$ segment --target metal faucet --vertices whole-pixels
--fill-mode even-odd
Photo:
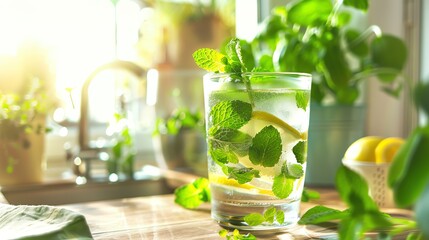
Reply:
[[[75,183],[82,184],[86,183],[86,179],[92,179],[91,172],[91,159],[99,159],[98,154],[106,149],[104,148],[97,148],[90,145],[89,136],[89,114],[88,112],[89,88],[96,75],[105,70],[119,69],[127,71],[138,77],[148,76],[147,80],[149,85],[149,79],[148,72],[140,66],[132,62],[120,60],[116,60],[102,65],[98,67],[88,76],[83,85],[81,93],[81,102],[80,115],[78,139],[79,149],[77,154],[70,154],[70,160],[74,157],[73,164],[73,171],[78,177]],[[81,183],[77,182],[82,180],[81,176],[84,176],[85,181]]]
[[[96,75],[105,70],[117,69],[124,70],[128,71],[136,76],[140,77],[146,75],[147,71],[140,66],[132,62],[120,60],[116,60],[102,65],[97,68],[88,76],[83,85],[81,93],[81,105],[80,112],[79,133],[78,144],[79,142],[80,151],[90,150],[92,149],[89,143],[89,130],[88,97],[89,87],[92,81]]]

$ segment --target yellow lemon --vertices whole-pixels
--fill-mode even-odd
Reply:
[[[376,160],[375,154],[375,150],[377,146],[383,139],[383,138],[376,136],[368,136],[359,139],[351,144],[347,150],[346,151],[344,157],[347,160],[351,160],[367,162],[375,162]]]
[[[271,114],[267,112],[261,111],[254,111],[252,114],[252,119],[255,120],[261,120],[275,125],[280,128],[284,131],[292,135],[296,138],[299,139],[304,139],[304,141],[307,137],[305,133],[302,133],[290,125],[274,115]],[[265,125],[269,125],[271,124],[267,124]]]
[[[223,185],[226,185],[238,188],[240,188],[255,192],[259,194],[269,195],[273,196],[274,195],[271,189],[267,189],[255,186],[248,183],[243,184],[239,184],[235,179],[228,178],[225,176],[214,174],[210,174],[209,179],[211,183],[215,183]]]
[[[383,140],[379,143],[375,149],[375,159],[376,163],[388,163],[392,161],[396,153],[401,146],[404,142],[404,139],[395,137],[390,137]]]

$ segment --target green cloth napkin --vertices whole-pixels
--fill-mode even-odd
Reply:
[[[0,204],[0,239],[17,239],[36,240],[41,239],[45,240],[54,239],[93,239],[91,233],[84,216],[75,212],[62,208],[42,205],[38,206],[18,205],[17,206],[5,204]]]

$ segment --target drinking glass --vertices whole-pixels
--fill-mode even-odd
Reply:
[[[309,107],[311,83],[311,75],[303,73],[263,72],[250,72],[239,75],[227,73],[209,73],[204,76],[204,92],[205,114],[208,149],[208,171],[211,194],[211,215],[220,225],[245,230],[260,230],[277,229],[296,224],[299,218],[300,202],[304,184],[306,162],[308,131],[310,111]]]

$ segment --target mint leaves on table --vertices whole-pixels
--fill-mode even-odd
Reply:
[[[381,230],[380,231],[385,234],[391,234],[393,235],[413,230],[416,226],[414,221],[393,217],[388,214],[381,212],[372,198],[368,195],[368,186],[365,180],[358,174],[342,165],[337,172],[336,181],[336,186],[341,198],[347,205],[348,209],[342,211],[324,206],[316,206],[308,210],[301,218],[298,223],[302,225],[316,225],[329,223],[336,224],[338,229],[339,239],[361,239],[366,232]],[[419,238],[410,238],[414,240]]]
[[[209,202],[211,197],[209,187],[209,182],[207,178],[199,178],[191,183],[182,186],[176,189],[174,193],[175,195],[175,202],[181,206],[188,209],[194,209],[201,205],[201,204],[205,202]]]
[[[247,224],[251,226],[257,226],[263,224],[264,222],[272,224],[275,221],[280,224],[283,224],[285,219],[284,212],[280,210],[278,210],[274,207],[269,207],[263,214],[257,213],[251,213],[245,216],[244,219]]]
[[[228,240],[256,240],[256,237],[250,233],[245,234],[241,234],[238,229],[235,229],[231,232],[225,229],[219,231],[219,236],[222,237],[226,238]]]

